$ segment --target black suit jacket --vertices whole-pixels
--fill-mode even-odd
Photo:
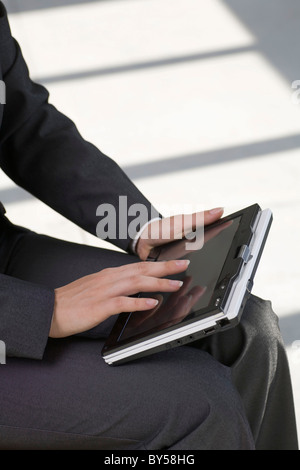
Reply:
[[[0,166],[11,179],[58,212],[90,233],[95,234],[97,222],[96,209],[101,203],[110,203],[116,208],[118,221],[118,195],[127,195],[128,206],[137,203],[143,203],[148,209],[149,219],[152,206],[115,162],[82,138],[73,122],[48,103],[48,92],[44,87],[32,82],[18,43],[12,38],[4,5],[0,1],[0,79],[4,81],[6,86],[6,104],[0,106]],[[54,292],[46,287],[25,282],[0,274],[0,339],[6,342],[7,353],[10,355],[35,358],[42,358],[47,341],[53,310]],[[130,241],[128,236],[125,240],[111,240],[114,244],[127,251]]]

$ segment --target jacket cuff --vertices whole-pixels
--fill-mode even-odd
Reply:
[[[55,295],[53,290],[44,286],[28,282],[9,276],[0,274],[0,340],[4,341],[6,348],[7,356],[22,357],[36,359],[42,359],[48,339],[54,308]]]
[[[133,254],[137,254],[136,249],[137,244],[142,233],[147,226],[153,222],[162,219],[162,217],[156,217],[145,223],[141,228],[132,241],[130,245],[130,250]]]

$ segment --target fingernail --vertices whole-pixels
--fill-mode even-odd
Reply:
[[[190,260],[177,260],[176,263],[177,266],[182,266],[180,267],[187,266],[190,264]]]
[[[172,286],[180,287],[184,284],[183,283],[182,281],[173,280],[169,280],[169,284]]]
[[[210,214],[214,215],[223,211],[224,211],[224,207],[218,207],[220,208],[215,208],[209,211]]]
[[[147,299],[146,302],[148,305],[153,307],[157,305],[158,304],[158,300],[156,299]]]

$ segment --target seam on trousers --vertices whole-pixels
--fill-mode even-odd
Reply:
[[[110,450],[134,450],[138,449],[145,450],[144,444],[140,441],[131,439],[94,435],[90,434],[48,430],[43,429],[14,426],[0,424],[1,437],[0,438],[0,449],[52,449],[87,449]]]

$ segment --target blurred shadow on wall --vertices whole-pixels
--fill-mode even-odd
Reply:
[[[299,64],[297,58],[296,50],[300,37],[300,0],[219,0],[237,17],[256,39],[259,51],[290,83],[295,80],[300,78]],[[14,13],[65,6],[101,2],[116,1],[114,0],[3,0],[9,13]]]
[[[256,39],[257,48],[264,58],[268,60],[271,64],[290,84],[295,80],[300,79],[300,70],[297,49],[300,39],[300,4],[299,0],[221,0],[224,5],[232,12],[251,33]]]
[[[217,0],[225,5],[256,38],[255,44],[257,52],[268,61],[279,74],[284,77],[290,87],[294,80],[300,79],[300,68],[296,56],[296,49],[300,39],[300,0]],[[300,135],[295,134],[265,141],[246,144],[239,146],[213,150],[209,152],[198,152],[193,154],[173,156],[156,161],[127,166],[124,169],[131,178],[136,179],[168,173],[240,159],[260,156],[295,149],[300,147]],[[106,2],[115,0],[8,0],[4,0],[9,12],[17,12],[95,2]],[[154,61],[149,64],[135,64],[129,68],[131,72],[142,68],[162,66],[161,61]],[[103,69],[94,71],[82,72],[67,77],[68,80],[75,79],[83,73],[94,76],[103,74]],[[200,60],[206,59],[205,54],[182,57],[179,61]],[[120,73],[127,71],[117,66],[105,71],[104,75]],[[16,200],[22,195],[19,190],[14,193],[10,192],[6,195],[8,200]],[[48,78],[49,81],[64,81],[66,76]],[[177,64],[179,60],[171,61],[167,64],[165,60],[163,65],[171,66]]]
[[[52,8],[75,5],[80,4],[91,3],[107,1],[114,1],[112,0],[3,0],[3,4],[4,3],[9,14],[10,13],[17,13],[36,10]]]
[[[300,78],[300,74],[299,65],[296,52],[300,37],[300,0],[219,0],[238,18],[257,40],[258,48],[260,53],[290,82]],[[36,10],[89,3],[114,1],[116,0],[3,0],[9,13],[15,13]]]
[[[293,134],[293,135],[271,139],[240,145],[203,152],[199,152],[188,154],[180,155],[148,162],[129,165],[123,168],[129,177],[136,180],[137,179],[156,176],[208,166],[231,161],[236,161],[248,158],[252,158],[274,154],[280,154],[280,152],[284,152],[300,148],[300,134]]]
[[[279,318],[280,329],[284,340],[285,345],[287,346],[291,345],[294,341],[300,341],[300,313],[297,313],[299,312],[288,315],[284,315]]]

